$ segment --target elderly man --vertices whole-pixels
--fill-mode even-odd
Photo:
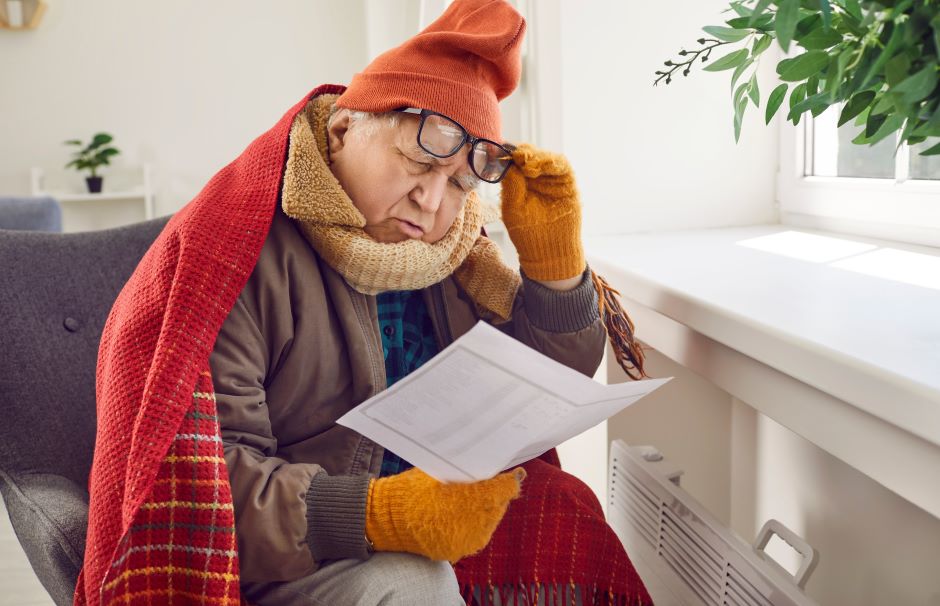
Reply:
[[[264,604],[355,604],[570,603],[648,604],[648,596],[588,487],[560,470],[554,451],[488,481],[445,485],[336,421],[345,412],[419,367],[481,319],[576,370],[592,375],[600,361],[607,332],[618,332],[634,370],[642,373],[642,358],[609,291],[586,267],[580,241],[580,209],[570,168],[562,156],[501,143],[498,101],[511,93],[519,79],[524,20],[504,0],[457,0],[421,34],[382,55],[344,87],[320,86],[208,184],[205,190],[172,220],[120,296],[103,335],[99,372],[101,418],[93,474],[88,553],[75,601],[189,600],[198,597]],[[521,272],[509,269],[481,229],[490,214],[473,191],[480,182],[502,183],[502,217],[520,258]],[[106,506],[122,502],[120,519]]]

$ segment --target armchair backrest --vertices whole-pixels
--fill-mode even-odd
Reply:
[[[143,255],[169,219],[165,217],[114,229],[67,234],[0,230],[0,266],[3,277],[0,292],[0,317],[5,327],[0,340],[0,469],[7,475],[46,473],[62,476],[85,488],[91,463],[95,434],[95,374],[98,346],[103,326],[114,300]]]

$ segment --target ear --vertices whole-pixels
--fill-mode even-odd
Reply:
[[[349,109],[342,108],[337,111],[334,119],[327,129],[328,147],[332,155],[342,150],[352,122]]]

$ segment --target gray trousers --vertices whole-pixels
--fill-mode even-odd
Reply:
[[[460,595],[457,580],[452,568],[447,562],[435,561],[416,555],[394,552],[378,552],[365,560],[347,559],[337,560],[325,565],[310,575],[293,581],[265,583],[242,583],[242,595],[253,605],[266,606],[460,606],[465,604]]]

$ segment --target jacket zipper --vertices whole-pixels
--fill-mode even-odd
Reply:
[[[439,282],[433,286],[431,299],[434,305],[435,311],[435,320],[434,324],[438,341],[439,349],[443,349],[452,343],[453,339],[448,312],[445,304],[444,289],[443,283]]]

